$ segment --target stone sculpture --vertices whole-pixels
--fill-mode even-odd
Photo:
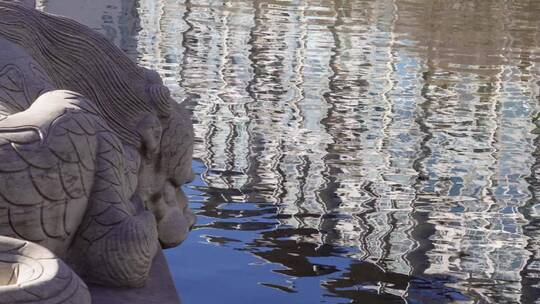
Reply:
[[[71,304],[90,303],[90,296],[87,288],[83,281],[76,275],[57,257],[48,250],[34,243],[6,237],[0,237],[0,303],[62,303]]]
[[[137,66],[109,41],[86,27],[66,18],[44,14],[21,2],[0,0],[0,236],[0,303],[44,302],[57,303],[90,303],[88,292],[79,276],[87,282],[123,287],[138,287],[144,284],[154,256],[160,245],[165,248],[180,245],[195,222],[195,217],[187,206],[187,199],[179,187],[192,179],[191,164],[193,145],[193,132],[190,116],[184,108],[173,100],[157,73]],[[32,270],[34,266],[43,270],[42,275]],[[24,275],[22,269],[33,275]]]

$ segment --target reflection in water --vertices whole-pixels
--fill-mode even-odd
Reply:
[[[195,169],[202,176],[191,188],[193,207],[199,212],[200,224],[186,245],[169,256],[179,288],[187,303],[204,303],[203,299],[272,303],[351,302],[357,303],[452,302],[530,303],[538,300],[540,269],[540,205],[537,198],[540,191],[540,148],[538,115],[540,96],[540,2],[527,0],[504,1],[382,0],[209,1],[125,0],[103,10],[104,20],[113,20],[115,31],[104,30],[103,23],[90,24],[108,34],[127,50],[135,40],[140,63],[159,70],[174,93],[193,111],[197,141]],[[205,291],[211,286],[226,286],[215,295]],[[43,6],[52,8],[57,0],[47,0]]]
[[[137,34],[140,29],[139,19],[137,7],[137,0],[36,0],[36,6],[40,9],[50,13],[67,16],[103,34],[126,52],[133,59],[137,59]]]

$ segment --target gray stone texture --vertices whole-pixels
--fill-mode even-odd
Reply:
[[[114,288],[90,284],[89,288],[92,295],[92,304],[136,304],[140,303],[149,304],[180,304],[177,291],[174,285],[163,253],[159,252],[155,258],[147,281],[144,287],[135,289],[131,288]]]

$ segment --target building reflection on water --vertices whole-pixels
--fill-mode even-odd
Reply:
[[[540,276],[539,236],[540,147],[537,124],[540,96],[540,2],[530,0],[494,1],[362,0],[231,1],[113,0],[84,3],[80,20],[103,32],[145,65],[159,70],[177,97],[185,102],[193,113],[197,140],[196,157],[202,165],[202,183],[194,188],[192,199],[202,221],[199,227],[209,244],[229,245],[280,266],[274,271],[293,278],[321,277],[321,297],[349,299],[354,302],[456,302],[529,303],[539,299],[538,280]],[[63,0],[41,0],[45,10],[73,15]],[[302,292],[292,284],[266,283],[262,273],[259,280],[264,286],[286,292]],[[235,231],[256,232],[250,240],[242,239]],[[336,258],[347,257],[347,265],[336,264]],[[86,8],[92,8],[97,14],[89,16]]]
[[[138,42],[137,38],[140,27],[137,5],[137,0],[36,0],[36,8],[52,13],[69,17],[88,26],[93,29],[100,32],[122,49],[134,60],[137,58],[137,50]]]

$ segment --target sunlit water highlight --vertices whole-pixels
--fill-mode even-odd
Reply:
[[[537,196],[540,191],[540,141],[537,125],[540,97],[540,0],[468,0],[292,1],[98,0],[94,1],[38,0],[42,9],[75,17],[105,34],[145,66],[158,69],[175,96],[192,110],[197,140],[194,167],[199,176],[187,189],[200,223],[182,247],[166,252],[183,303],[533,303],[540,296],[540,207]]]

